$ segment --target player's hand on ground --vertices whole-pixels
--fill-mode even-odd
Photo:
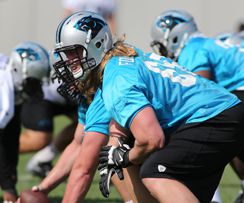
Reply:
[[[49,194],[47,193],[49,192],[47,188],[44,188],[40,185],[36,185],[31,188],[31,190],[35,192],[41,192],[45,194]]]
[[[37,192],[38,191],[42,191],[40,186],[33,186],[31,190]]]

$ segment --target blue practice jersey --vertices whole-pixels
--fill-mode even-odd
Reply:
[[[244,49],[244,40],[242,40],[240,45],[242,49],[243,47]]]
[[[219,40],[214,39],[210,38],[198,37],[192,37],[185,46],[182,50],[178,59],[178,63],[182,66],[193,72],[197,72],[202,70],[206,70],[211,72],[212,76],[212,80],[220,85],[230,91],[239,90],[244,90],[244,50],[240,49],[238,46],[227,44]]]
[[[133,119],[138,112],[145,107],[149,106],[153,108],[160,124],[163,129],[171,129],[184,123],[201,122],[213,117],[224,110],[229,108],[240,102],[235,96],[213,82],[203,78],[193,73],[187,71],[176,63],[169,59],[153,54],[140,55],[136,57],[114,57],[109,60],[105,68],[103,82],[102,94],[105,106],[112,117],[123,127],[129,128]]]
[[[101,91],[99,88],[95,95],[92,103],[88,106],[80,104],[78,110],[78,117],[79,123],[83,124],[85,127],[85,132],[98,132],[107,135],[109,135],[109,127],[110,119],[111,119],[104,106],[104,104],[101,95]]]

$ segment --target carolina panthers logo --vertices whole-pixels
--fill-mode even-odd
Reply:
[[[20,49],[16,49],[16,50],[23,60],[23,58],[26,58],[31,61],[40,60],[41,57],[32,49],[30,48],[25,48],[27,49],[23,48],[18,48]]]
[[[186,21],[182,19],[177,17],[171,16],[167,16],[163,18],[161,18],[159,19],[156,24],[157,24],[157,26],[161,28],[161,27],[165,27],[170,29],[170,30],[176,26],[176,25],[180,23],[184,22]]]
[[[93,39],[104,26],[107,25],[105,22],[100,19],[92,17],[93,16],[86,16],[88,17],[84,17],[78,21],[77,22],[74,26],[74,28],[75,28],[82,31],[88,32],[88,30],[92,30],[91,36],[92,38]]]

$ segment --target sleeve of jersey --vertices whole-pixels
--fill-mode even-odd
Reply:
[[[85,125],[86,116],[87,108],[85,108],[81,103],[78,107],[78,119],[79,123],[82,123],[80,124]]]
[[[104,90],[104,95],[103,93],[106,108],[110,112],[112,117],[122,126],[128,129],[130,126],[133,119],[141,109],[142,109],[146,106],[151,105],[145,95],[147,90],[144,85],[140,83],[137,78],[137,72],[130,68],[122,67],[127,70],[125,71],[115,78],[109,81],[112,81],[110,86]]]
[[[208,51],[203,48],[200,48],[196,49],[189,49],[185,52],[182,54],[185,54],[181,56],[181,60],[179,60],[179,64],[186,68],[190,71],[192,72],[205,71],[210,71],[211,67],[210,59]]]
[[[109,135],[109,124],[111,119],[110,115],[105,108],[103,100],[101,96],[101,94],[100,89],[96,94],[93,101],[90,105],[87,111],[86,116],[85,132],[96,132],[101,133],[107,135]]]
[[[144,94],[141,90],[134,86],[133,86],[125,92],[124,93],[123,97],[119,97],[114,100],[114,104],[111,110],[114,119],[122,126],[128,129],[129,129],[132,122],[134,118],[137,114],[139,112],[144,108],[151,105]]]

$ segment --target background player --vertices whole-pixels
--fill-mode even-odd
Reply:
[[[17,169],[19,145],[19,139],[21,123],[20,116],[21,105],[24,99],[35,96],[41,98],[42,96],[41,83],[44,78],[48,78],[50,72],[48,55],[45,49],[39,44],[31,42],[23,42],[15,47],[12,51],[9,60],[4,67],[0,69],[0,78],[1,83],[0,96],[1,101],[0,104],[0,185],[3,191],[3,201],[15,202],[17,198],[16,184],[17,182]]]
[[[240,100],[244,101],[244,53],[239,46],[236,46],[228,40],[229,42],[213,38],[208,38],[198,31],[198,29],[193,17],[185,11],[179,10],[170,10],[164,12],[156,18],[152,26],[151,34],[153,41],[151,45],[154,50],[161,55],[164,55],[171,58],[189,70],[211,80],[212,80],[238,96]],[[221,202],[220,198],[212,201]]]

